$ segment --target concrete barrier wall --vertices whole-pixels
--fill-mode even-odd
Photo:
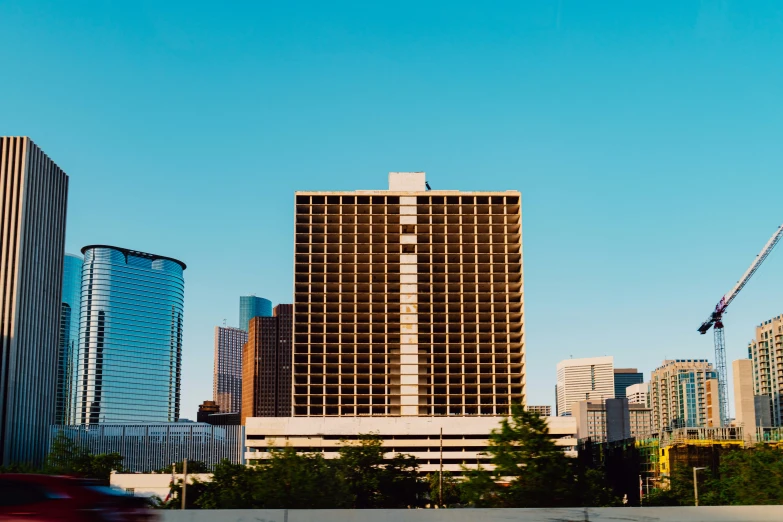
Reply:
[[[553,509],[456,509],[434,510],[206,510],[160,511],[162,522],[501,522],[518,521],[541,522],[572,521],[585,522],[594,521],[653,522],[662,521],[703,522],[783,522],[783,506],[732,506],[728,507],[660,507],[638,508],[575,508]]]

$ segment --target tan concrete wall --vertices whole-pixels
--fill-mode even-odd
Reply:
[[[161,522],[248,522],[252,521],[275,522],[497,522],[520,521],[536,522],[571,521],[595,521],[654,522],[660,521],[703,522],[777,522],[783,519],[783,506],[731,506],[727,507],[660,507],[638,508],[573,508],[551,509],[484,509],[404,510],[219,510],[161,511]]]

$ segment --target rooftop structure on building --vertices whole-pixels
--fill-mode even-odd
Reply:
[[[466,192],[450,190],[427,190],[424,172],[389,174],[389,190],[342,192],[297,192],[295,196],[295,262],[293,413],[295,417],[391,416],[493,416],[509,414],[511,402],[525,403],[525,349],[520,192]]]
[[[527,405],[526,408],[529,411],[538,413],[541,416],[548,417],[552,415],[552,409],[550,405]]]
[[[572,407],[575,403],[586,400],[601,401],[615,397],[613,362],[613,356],[598,357],[563,360],[557,364],[556,407],[558,416],[572,415]]]

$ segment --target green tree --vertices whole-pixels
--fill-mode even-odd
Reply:
[[[439,505],[444,507],[455,506],[459,505],[461,501],[461,492],[460,483],[453,477],[452,473],[444,470],[443,475],[442,487],[443,499],[440,498],[440,472],[428,474],[427,479],[429,490],[430,503],[433,505]]]
[[[188,460],[187,465],[187,470],[188,474],[195,473],[208,473],[210,472],[209,468],[205,462],[197,460]],[[179,474],[183,473],[184,466],[183,465],[183,460],[174,463],[175,473]],[[156,470],[156,473],[160,473],[164,474],[173,472],[170,465]]]
[[[46,461],[45,472],[54,474],[74,475],[96,479],[108,484],[111,471],[122,471],[123,456],[118,453],[92,455],[80,448],[61,431],[53,439],[51,450]]]
[[[700,482],[700,504],[703,497],[706,504],[723,505],[783,505],[783,449],[763,444],[759,444],[752,448],[731,451],[722,455],[719,467],[718,478],[708,481],[703,495]]]
[[[488,450],[494,469],[492,477],[494,483],[486,492],[472,491],[474,498],[477,493],[482,502],[487,502],[497,507],[548,507],[577,505],[576,478],[569,460],[550,438],[546,420],[537,413],[525,410],[522,405],[513,405],[510,418],[502,420],[499,428],[493,430],[490,435]],[[485,471],[468,474],[468,481],[476,481],[483,486],[489,486]]]
[[[388,460],[384,459],[385,451],[382,445],[382,441],[377,434],[361,435],[356,444],[345,441],[339,451],[340,457],[334,464],[339,478],[346,488],[350,507],[358,509],[416,507],[423,503],[427,486],[418,476],[418,465],[414,457],[406,455],[400,455]]]
[[[602,473],[598,470],[580,470],[575,460],[567,457],[550,436],[546,420],[537,413],[525,410],[521,405],[515,404],[512,409],[510,418],[502,420],[500,426],[491,432],[487,452],[494,467],[491,473],[484,469],[466,470],[466,482],[463,487],[463,500],[477,507],[549,507],[615,505],[619,502],[606,485]]]
[[[319,454],[297,454],[293,448],[287,446],[285,449],[272,451],[268,459],[253,467],[246,467],[225,461],[216,466],[212,481],[206,483],[204,489],[196,503],[200,507],[208,509],[236,509],[240,508],[255,509],[322,509],[348,506],[342,482],[336,479],[335,468]]]

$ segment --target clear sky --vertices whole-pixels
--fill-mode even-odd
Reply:
[[[743,272],[781,221],[783,114],[783,8],[779,2],[714,1],[594,2],[575,1],[447,2],[113,2],[0,0],[0,135],[29,135],[70,175],[67,250],[75,253],[85,244],[106,243],[178,258],[187,262],[182,415],[194,419],[198,403],[212,396],[213,326],[238,323],[238,295],[254,293],[278,303],[292,301],[293,191],[384,189],[389,171],[424,170],[435,189],[522,191],[529,393],[530,404],[554,404],[555,364],[571,356],[614,355],[616,367],[637,367],[648,375],[664,358],[713,357],[712,335],[700,336],[695,329]],[[756,324],[783,312],[783,251],[774,252],[729,310],[726,323],[728,362],[744,356]]]

